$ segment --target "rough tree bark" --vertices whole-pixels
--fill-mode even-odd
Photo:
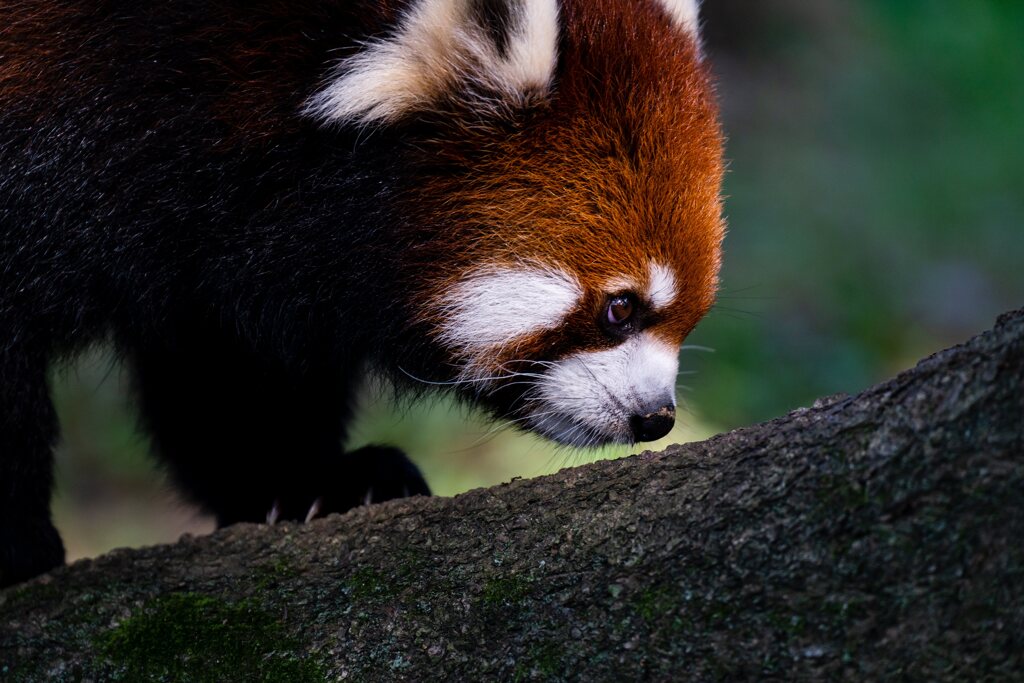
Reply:
[[[774,421],[697,443],[473,492],[450,499],[415,499],[361,509],[303,526],[241,526],[171,545],[110,553],[0,594],[0,680],[573,680],[807,678],[962,680],[1021,679],[1024,668],[1024,310],[1001,318],[994,330],[921,362],[917,368],[855,397],[833,397]]]

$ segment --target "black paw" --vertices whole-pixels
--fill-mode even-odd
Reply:
[[[392,447],[376,446],[368,446],[345,455],[346,468],[350,468],[355,482],[360,482],[357,493],[361,493],[361,498],[357,504],[368,504],[420,495],[430,496],[431,492],[419,469],[401,450]]]
[[[266,522],[274,523],[280,520],[307,521],[333,513],[340,513],[359,506],[419,495],[430,496],[430,490],[419,469],[401,450],[392,447],[368,446],[351,453],[347,453],[323,465],[308,478],[300,493],[292,491],[282,493],[267,512]]]
[[[4,520],[0,526],[0,588],[22,582],[35,577],[63,564],[65,555],[63,544],[57,531],[48,519],[37,519],[13,517]]]

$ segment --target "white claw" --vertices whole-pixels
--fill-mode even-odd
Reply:
[[[364,498],[363,505],[367,506],[371,505],[372,501],[373,489],[371,486],[367,491]]]
[[[280,501],[275,500],[271,508],[268,512],[266,518],[266,523],[270,525],[276,524],[280,517],[281,512],[280,509]]]
[[[407,485],[403,485],[403,498],[407,498],[410,497],[410,493],[409,489]]]
[[[309,523],[313,519],[318,516],[321,510],[323,503],[323,499],[319,497],[314,500],[309,509],[305,518],[305,523]]]

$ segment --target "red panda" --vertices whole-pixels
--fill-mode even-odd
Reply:
[[[0,7],[0,585],[21,581],[63,562],[63,548],[48,511],[57,425],[46,384],[47,366],[95,341],[108,341],[132,369],[143,424],[177,484],[223,523],[308,518],[376,500],[430,492],[416,468],[401,452],[383,447],[342,452],[354,388],[369,369],[413,390],[438,387],[561,443],[578,446],[651,440],[664,436],[674,422],[677,349],[714,301],[724,228],[721,213],[722,143],[709,71],[701,55],[696,0],[300,0],[245,3],[232,0],[173,0],[156,4],[118,0],[23,0]]]

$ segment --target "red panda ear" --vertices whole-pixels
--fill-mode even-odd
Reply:
[[[691,35],[695,38],[699,38],[699,8],[700,0],[658,0],[676,24],[687,33]]]
[[[490,108],[526,106],[549,93],[557,60],[558,22],[558,0],[414,0],[388,37],[368,43],[364,50],[338,63],[328,84],[308,101],[303,112],[326,123],[362,124],[395,122],[415,112],[429,109],[446,97],[476,99],[472,104]]]

